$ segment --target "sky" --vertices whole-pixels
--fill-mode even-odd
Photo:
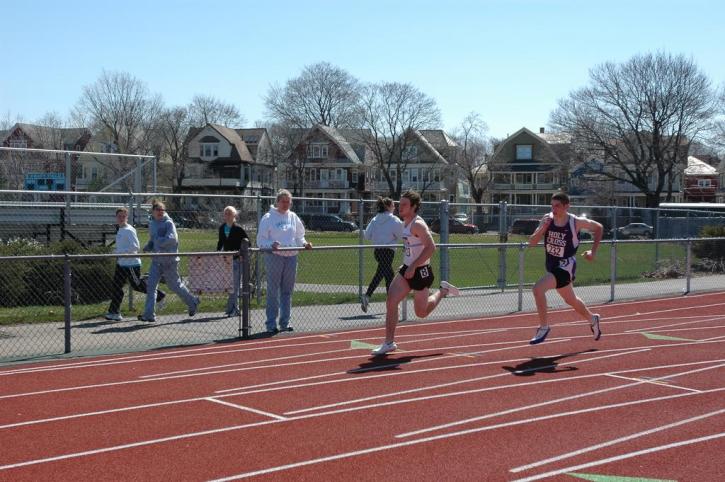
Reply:
[[[184,0],[62,1],[31,0],[3,8],[0,46],[6,57],[0,68],[0,116],[32,122],[53,111],[65,116],[80,98],[83,86],[92,84],[104,70],[126,72],[145,82],[152,93],[160,93],[167,105],[186,105],[195,94],[211,95],[237,106],[250,126],[266,118],[263,99],[270,86],[298,76],[304,66],[324,60],[342,68],[363,82],[393,81],[408,82],[435,99],[441,111],[444,130],[453,131],[468,113],[477,111],[486,122],[491,136],[503,137],[525,127],[534,130],[546,126],[558,100],[588,83],[589,69],[607,61],[622,62],[639,53],[663,51],[691,57],[716,86],[725,85],[725,31],[720,24],[725,16],[725,3],[721,0],[655,1],[519,0],[377,1],[288,0],[258,1]]]

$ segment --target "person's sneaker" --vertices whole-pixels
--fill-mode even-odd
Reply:
[[[598,314],[593,314],[593,316],[590,325],[591,330],[594,336],[594,340],[597,341],[600,339],[602,332],[601,334],[600,323],[600,315]]]
[[[236,317],[240,316],[240,311],[238,310],[232,310],[234,311],[229,311],[225,312],[225,316],[228,317]]]
[[[365,293],[361,298],[361,308],[363,312],[367,313],[369,302],[369,298]]]
[[[104,317],[106,320],[115,321],[122,321],[123,319],[122,315],[119,314],[121,313],[115,313],[107,312]]]
[[[392,342],[385,342],[370,352],[374,356],[384,355],[385,354],[393,351],[397,349],[397,345],[394,341]]]
[[[196,296],[193,306],[189,309],[188,314],[191,318],[192,317],[198,312],[198,308],[200,303],[200,298]]]
[[[544,341],[549,333],[550,332],[550,328],[551,327],[548,326],[544,327],[539,327],[534,337],[529,342],[531,345],[538,344]]]
[[[458,296],[460,295],[460,291],[458,288],[446,281],[442,281],[439,287],[443,290],[447,290],[447,293],[443,296]]]
[[[267,333],[270,335],[275,335],[279,333],[279,329],[277,329],[276,327],[272,329],[267,329]]]
[[[166,294],[163,294],[159,296],[156,303],[156,306],[158,310],[163,310],[166,304]]]
[[[280,327],[279,332],[292,332],[294,331],[293,327],[289,326],[285,327]]]
[[[148,318],[144,317],[144,315],[140,314],[142,315],[138,315],[138,319],[139,321],[150,322],[154,322],[156,321],[155,317],[153,318]]]

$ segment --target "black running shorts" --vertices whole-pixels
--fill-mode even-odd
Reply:
[[[431,265],[429,264],[417,268],[412,279],[406,279],[404,276],[408,266],[403,264],[399,270],[399,274],[407,281],[411,289],[418,291],[428,288],[433,284],[434,277]]]

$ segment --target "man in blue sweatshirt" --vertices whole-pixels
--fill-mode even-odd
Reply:
[[[155,322],[155,307],[157,288],[162,275],[168,287],[180,297],[188,305],[188,313],[190,317],[196,314],[200,300],[192,295],[183,283],[178,272],[179,256],[153,256],[149,275],[147,295],[144,313],[138,317],[140,321]],[[172,220],[166,213],[165,205],[159,201],[154,201],[152,207],[152,213],[149,224],[149,241],[144,247],[143,252],[164,253],[178,253],[178,238],[176,228]]]
[[[120,313],[120,308],[124,295],[124,286],[127,280],[136,292],[147,293],[147,285],[140,275],[141,259],[137,257],[119,257],[116,264],[113,282],[113,290],[110,305],[104,319],[115,321],[122,321],[123,317]],[[140,245],[135,228],[128,224],[128,210],[122,206],[116,210],[116,220],[118,227],[115,243],[115,254],[137,254],[140,249]],[[156,301],[160,306],[164,303],[165,294],[162,290],[157,290]]]

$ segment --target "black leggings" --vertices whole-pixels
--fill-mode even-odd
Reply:
[[[394,271],[392,266],[394,258],[395,250],[388,248],[374,248],[374,256],[378,264],[377,269],[366,292],[367,296],[372,296],[372,295],[382,279],[384,278],[386,282],[386,291],[388,290],[394,277]]]

